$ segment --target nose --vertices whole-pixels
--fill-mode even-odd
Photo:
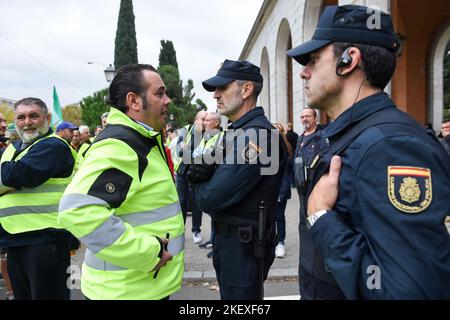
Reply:
[[[213,97],[215,99],[219,99],[220,97],[220,95],[218,90],[217,88],[214,92]]]
[[[166,94],[165,104],[164,102],[165,105],[169,105],[171,101],[171,100]]]
[[[33,124],[32,119],[31,121],[31,117],[26,116],[24,121],[25,125],[29,126],[29,125]]]
[[[308,66],[308,65],[304,67],[300,74],[300,78],[303,80],[309,80],[311,77],[310,70]]]

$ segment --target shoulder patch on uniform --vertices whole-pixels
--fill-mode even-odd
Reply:
[[[101,199],[108,203],[111,208],[118,208],[125,201],[133,179],[130,175],[120,170],[115,168],[111,168],[101,173],[94,182],[90,188],[87,194]]]
[[[263,151],[261,147],[260,147],[255,143],[253,141],[249,141],[242,149],[241,151],[241,155],[244,160],[248,162],[254,162],[259,154]]]
[[[419,213],[423,211],[431,204],[432,198],[432,191],[431,170],[426,168],[414,167],[388,166],[388,197],[393,206],[399,210],[406,213]]]

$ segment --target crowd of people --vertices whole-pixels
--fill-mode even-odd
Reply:
[[[285,209],[294,187],[299,196],[299,291],[302,299],[450,299],[450,237],[444,222],[450,211],[450,121],[444,119],[440,139],[397,108],[384,90],[395,70],[398,45],[389,14],[380,13],[380,28],[367,28],[369,14],[365,6],[327,6],[311,40],[286,53],[303,66],[300,76],[304,81],[307,104],[300,117],[304,131],[299,135],[294,132],[292,124],[271,123],[257,102],[264,83],[260,68],[247,61],[224,60],[216,75],[201,83],[217,101],[217,112],[198,111],[193,123],[180,128],[167,123],[170,100],[165,84],[155,68],[147,64],[126,65],[119,69],[109,87],[108,103],[112,108],[102,116],[93,138],[89,127],[62,122],[54,129],[50,127],[50,114],[44,101],[29,96],[14,104],[14,128],[10,130],[0,114],[1,159],[0,166],[0,246],[2,250],[2,272],[10,299],[71,299],[67,283],[70,254],[82,244],[86,247],[80,288],[86,299],[146,299],[165,300],[181,288],[184,269],[185,224],[188,213],[192,214],[192,241],[202,247],[209,248],[222,300],[255,300],[264,298],[264,283],[275,258],[286,257],[286,235]],[[204,239],[201,232],[203,212],[211,217],[211,234]],[[316,109],[326,114],[332,122],[325,128],[320,125]]]

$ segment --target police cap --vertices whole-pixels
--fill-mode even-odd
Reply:
[[[239,61],[225,60],[217,73],[217,75],[209,79],[202,82],[203,87],[208,91],[213,92],[218,87],[223,86],[236,80],[246,80],[260,83],[264,82],[260,72],[260,68],[253,64],[247,61]]]
[[[398,51],[398,40],[393,28],[391,16],[383,12],[368,7],[356,5],[346,5],[344,6],[327,6],[320,18],[318,25],[311,40],[300,45],[288,51],[287,54],[303,65],[309,64],[310,58],[310,54],[333,42],[343,42],[363,44],[384,47],[393,51]]]

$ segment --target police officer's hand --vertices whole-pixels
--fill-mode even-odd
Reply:
[[[162,255],[159,262],[154,268],[151,272],[157,271],[158,270],[166,265],[168,261],[172,260],[172,255],[166,250],[169,240],[164,238],[161,238],[161,241],[162,239],[164,249],[163,250]]]
[[[200,183],[210,180],[215,171],[217,167],[215,164],[193,164],[191,165],[190,165],[187,177],[188,177],[188,181],[193,184]]]
[[[308,205],[307,212],[308,216],[309,216],[321,210],[331,210],[334,206],[337,200],[338,193],[339,189],[339,177],[341,166],[341,158],[338,156],[334,156],[331,161],[329,173],[321,177],[321,178],[314,188],[308,199]]]

